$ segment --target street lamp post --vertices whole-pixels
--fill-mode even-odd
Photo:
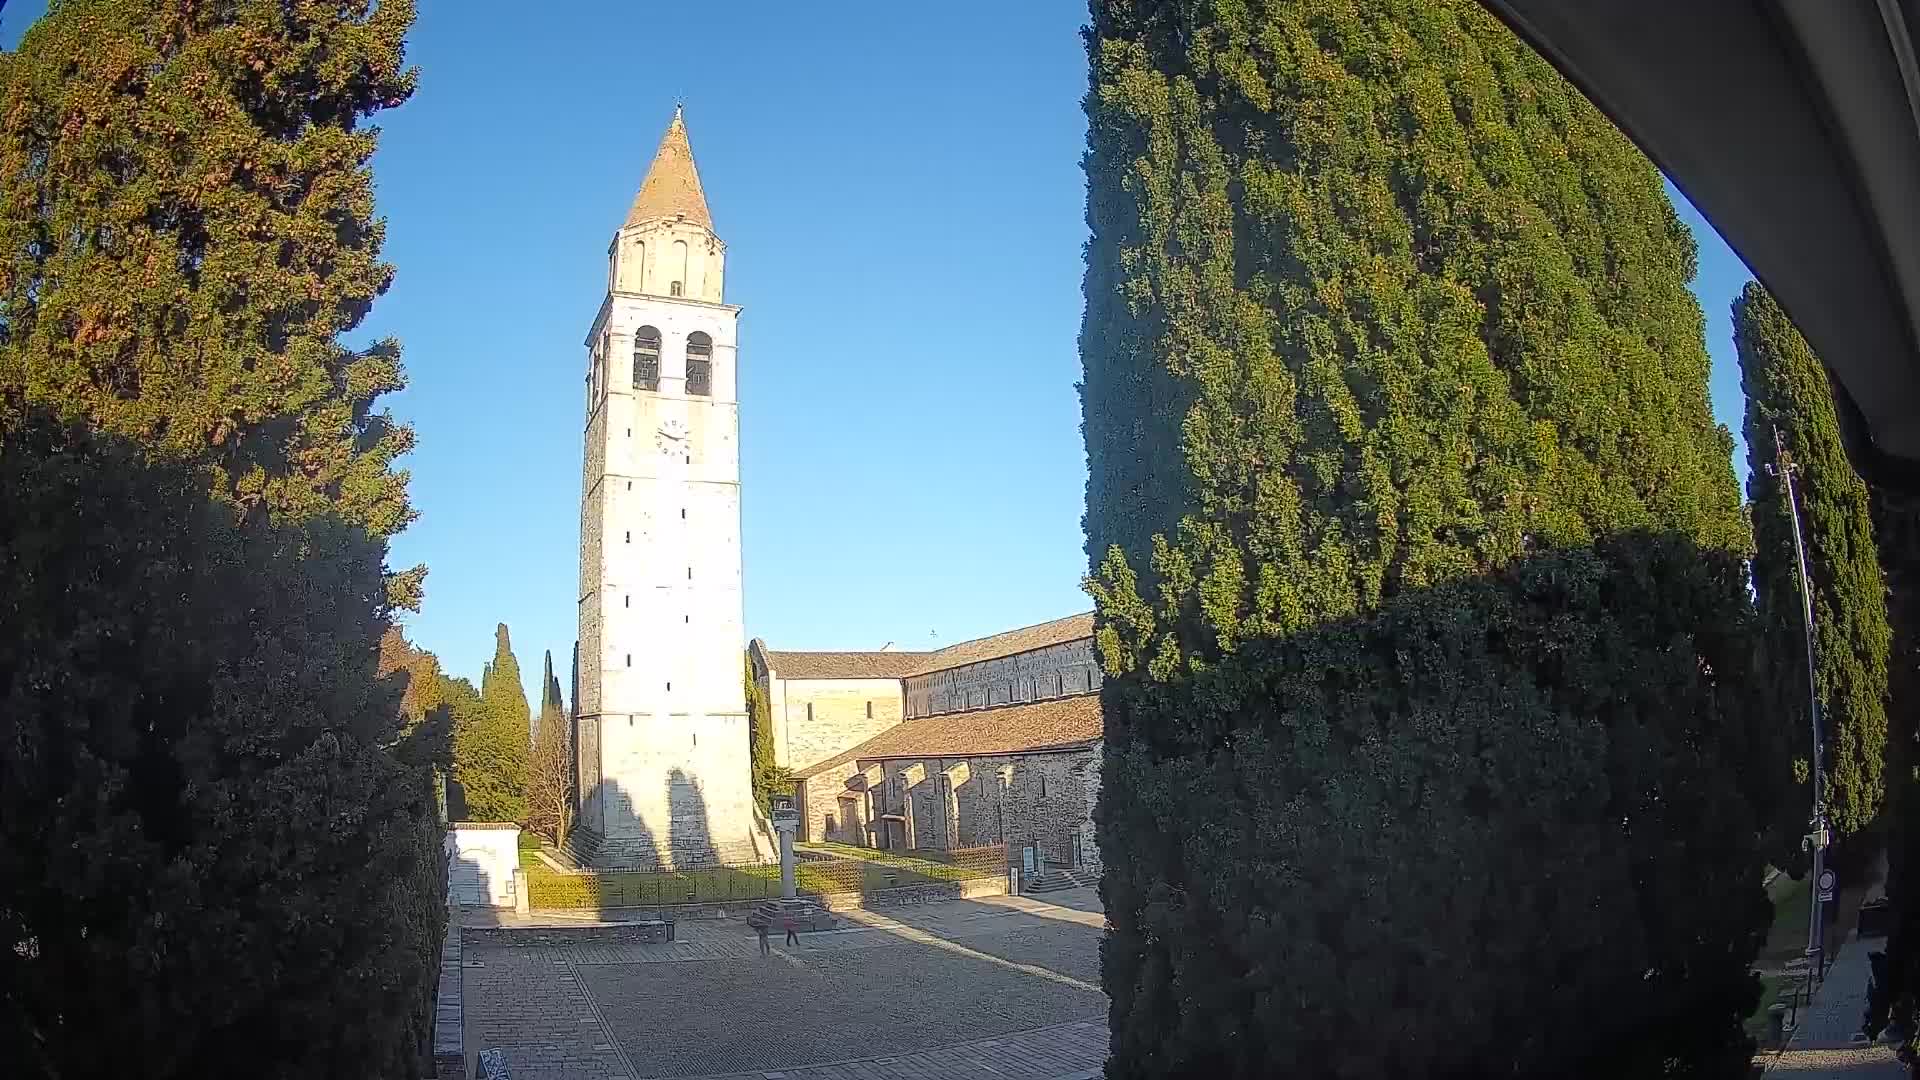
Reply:
[[[1786,492],[1794,543],[1806,648],[1810,723],[1812,740],[1811,775],[1813,798],[1810,831],[1803,840],[1803,846],[1811,852],[1811,910],[1806,951],[1811,979],[1823,979],[1824,927],[1823,918],[1825,875],[1824,852],[1829,842],[1829,831],[1822,782],[1822,743],[1815,671],[1815,642],[1813,628],[1812,586],[1803,540],[1793,476],[1796,467],[1785,449],[1777,427],[1774,431],[1778,464],[1776,470]]]

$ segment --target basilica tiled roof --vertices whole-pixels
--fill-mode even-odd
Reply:
[[[802,780],[853,761],[900,758],[985,756],[1073,748],[1103,737],[1103,720],[1098,693],[1030,703],[946,714],[905,721],[848,750],[798,772]]]
[[[781,679],[899,679],[917,670],[930,654],[922,652],[873,651],[857,652],[797,652],[768,650],[766,655],[774,676]]]
[[[895,679],[929,673],[1005,657],[1087,637],[1092,635],[1092,612],[1087,612],[982,638],[965,641],[932,652],[870,651],[767,651],[766,655],[776,677],[783,679]]]
[[[625,225],[629,227],[651,220],[671,219],[678,216],[711,230],[712,222],[694,161],[681,110],[677,108],[632,205]]]
[[[1013,655],[1091,636],[1093,631],[1093,613],[1086,612],[1039,624],[959,643],[925,654],[923,665],[911,674],[917,674],[938,671]]]

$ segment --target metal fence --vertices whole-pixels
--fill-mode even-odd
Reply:
[[[648,906],[770,899],[782,894],[778,866],[768,865],[742,868],[722,867],[694,870],[653,872],[617,870],[569,873],[539,867],[527,868],[528,900],[533,907],[581,909]],[[873,859],[851,858],[812,859],[795,862],[796,885],[799,892],[815,895],[831,893],[871,893],[895,887],[999,876],[1006,872],[1006,849],[999,845],[942,852],[940,861],[876,852]]]

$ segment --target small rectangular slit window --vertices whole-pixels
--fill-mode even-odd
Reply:
[[[625,659],[625,666],[631,667],[631,654],[626,654]]]
[[[631,532],[627,531],[625,534],[625,541],[623,542],[630,543],[631,541]]]

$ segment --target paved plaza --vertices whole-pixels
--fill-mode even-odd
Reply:
[[[516,1080],[589,1080],[708,1077],[802,1080],[890,1077],[917,1080],[982,1077],[1032,1080],[1096,1075],[1106,1054],[1106,1000],[1098,985],[1098,943],[1103,921],[1093,889],[1080,889],[1034,897],[996,897],[845,915],[840,929],[802,935],[799,946],[785,946],[776,931],[771,957],[761,957],[755,934],[740,921],[682,922],[675,942],[662,944],[469,944],[464,955],[465,1031],[471,1049],[501,1048]]]

